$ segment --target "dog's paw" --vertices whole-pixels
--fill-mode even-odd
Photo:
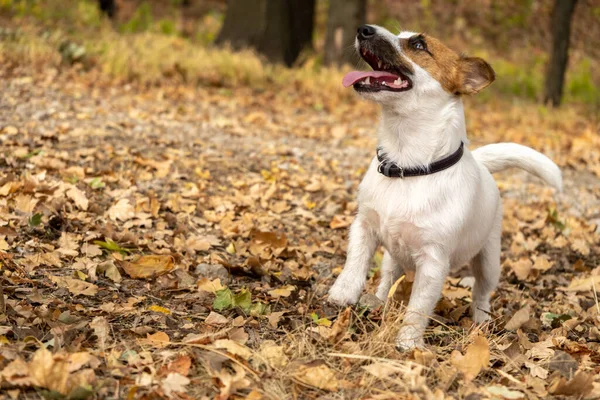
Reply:
[[[400,330],[396,339],[395,346],[398,351],[404,352],[412,350],[418,348],[424,348],[424,341],[422,335],[417,332],[411,327],[402,327]]]
[[[355,285],[349,284],[343,279],[338,279],[330,289],[328,298],[328,302],[338,305],[343,306],[357,303],[359,299],[362,289],[361,287],[356,287]]]
[[[489,304],[487,305],[478,306],[474,303],[473,302],[472,311],[472,315],[473,321],[477,324],[482,324],[490,321],[491,317],[489,311]]]

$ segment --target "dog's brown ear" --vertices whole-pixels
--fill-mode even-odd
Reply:
[[[483,59],[476,57],[461,57],[459,61],[458,81],[459,83],[457,92],[460,94],[474,94],[489,86],[495,79],[495,73],[491,66]]]

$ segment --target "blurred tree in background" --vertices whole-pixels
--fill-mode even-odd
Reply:
[[[555,0],[555,4],[553,9],[550,27],[552,34],[552,44],[551,55],[546,75],[544,101],[546,103],[551,103],[554,107],[558,107],[562,100],[566,69],[567,69],[568,57],[571,32],[571,24],[577,0]]]
[[[366,23],[367,0],[330,0],[326,32],[326,37],[324,49],[324,62],[327,64],[341,64],[346,63],[355,64],[358,59],[353,45],[355,41],[357,27]]]
[[[216,40],[216,44],[229,43],[235,50],[247,47],[253,48],[266,56],[270,61],[281,62],[289,66],[293,65],[302,50],[311,47],[314,24],[315,0],[229,0],[223,26]]]

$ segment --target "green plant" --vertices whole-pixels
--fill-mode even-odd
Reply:
[[[136,33],[146,31],[149,29],[153,21],[151,6],[147,2],[143,2],[136,10],[134,14],[129,21],[121,26],[120,30],[124,33]]]

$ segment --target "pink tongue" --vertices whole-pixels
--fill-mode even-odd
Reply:
[[[342,83],[344,87],[348,87],[363,79],[367,77],[378,78],[386,77],[396,79],[399,77],[394,74],[388,72],[382,71],[353,71],[346,74],[343,79]]]

